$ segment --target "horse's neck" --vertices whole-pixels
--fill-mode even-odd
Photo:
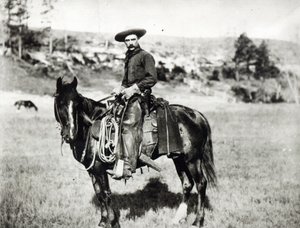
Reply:
[[[79,134],[77,139],[73,146],[71,146],[72,151],[74,156],[76,160],[80,161],[84,150],[86,150],[87,137],[89,137],[89,127],[91,126],[86,125],[82,119],[80,119],[78,123],[79,124],[78,128],[78,132]],[[82,100],[81,107],[84,110],[80,110],[82,111],[92,119],[97,113],[100,109],[104,109],[101,111],[104,111],[105,107],[103,104],[100,104],[93,100],[82,96]]]
[[[97,102],[89,98],[83,97],[82,103],[82,107],[84,112],[91,118],[92,118],[98,113],[96,112],[100,112],[100,109],[103,113],[105,109],[105,105]]]
[[[82,154],[85,149],[88,135],[88,127],[81,123],[78,129],[78,134],[77,138],[73,144],[71,145],[70,146],[73,152],[73,155],[76,160],[80,162]]]

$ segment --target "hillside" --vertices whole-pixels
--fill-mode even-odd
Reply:
[[[152,53],[155,59],[160,80],[166,81],[164,85],[171,88],[181,86],[186,91],[195,93],[201,96],[218,96],[230,101],[261,102],[293,102],[294,91],[290,91],[291,83],[286,81],[290,76],[297,86],[296,81],[300,72],[300,46],[294,43],[275,40],[266,40],[267,44],[270,50],[270,58],[281,71],[279,77],[261,81],[251,75],[243,73],[236,80],[233,58],[235,50],[234,43],[236,38],[188,38],[153,36],[147,35],[140,40],[141,46]],[[123,74],[123,62],[125,49],[124,44],[113,41],[113,35],[108,34],[83,33],[57,30],[53,32],[53,45],[54,49],[52,54],[48,54],[47,39],[43,38],[38,38],[42,46],[39,48],[33,47],[24,51],[22,61],[15,58],[1,58],[1,63],[4,67],[4,72],[1,76],[1,90],[7,90],[11,89],[22,90],[32,93],[45,94],[51,94],[54,90],[53,86],[56,78],[61,77],[69,78],[77,76],[81,82],[81,86],[94,90],[100,89],[107,93],[120,81]],[[262,40],[254,40],[255,45],[259,45]]]
[[[146,49],[155,52],[161,49],[172,51],[181,54],[187,55],[191,53],[196,53],[200,56],[206,56],[209,60],[210,58],[218,59],[218,57],[226,60],[233,57],[234,53],[234,42],[238,37],[203,38],[190,38],[167,36],[161,36],[148,34],[140,40],[141,45]],[[265,40],[269,46],[274,59],[280,60],[284,64],[299,64],[300,60],[300,45],[294,42],[279,40],[272,40]],[[61,39],[65,34],[76,37],[81,43],[85,43],[87,41],[92,45],[98,45],[106,39],[123,50],[123,44],[114,41],[114,34],[99,34],[95,33],[55,30],[54,31],[54,36]],[[257,46],[262,42],[262,39],[252,39]]]

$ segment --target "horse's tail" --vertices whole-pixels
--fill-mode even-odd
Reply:
[[[213,150],[211,134],[211,129],[209,124],[205,117],[207,128],[207,139],[204,145],[203,156],[201,162],[201,169],[204,176],[208,183],[211,187],[217,187],[217,178],[214,163]]]

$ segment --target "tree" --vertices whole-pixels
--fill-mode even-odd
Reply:
[[[22,55],[22,35],[27,31],[28,27],[27,23],[29,16],[27,8],[27,0],[6,0],[5,4],[5,8],[7,11],[7,18],[6,25],[9,31],[9,36],[8,45],[12,50],[13,53],[16,45],[18,48],[18,55],[21,59]]]
[[[280,71],[270,60],[270,52],[267,43],[264,41],[262,41],[256,51],[255,73],[254,75],[257,79],[261,77],[264,78],[275,78],[279,75]]]
[[[6,23],[6,14],[5,3],[4,1],[0,1],[0,44],[3,49],[1,53],[2,54],[6,53],[5,52],[5,41],[6,41],[8,37],[7,36],[8,33]]]
[[[233,59],[234,63],[235,62],[237,74],[241,63],[245,63],[246,65],[246,70],[249,74],[251,72],[249,67],[251,63],[251,62],[255,61],[256,55],[256,46],[250,38],[249,39],[245,33],[244,33],[242,34],[241,34],[237,40],[236,40],[234,45],[236,49],[234,58]]]
[[[256,74],[263,74],[265,70],[269,67],[270,63],[269,56],[269,51],[267,45],[265,41],[262,41],[262,42],[257,49],[257,57],[255,67],[256,65]]]

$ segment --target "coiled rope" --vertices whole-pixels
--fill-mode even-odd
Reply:
[[[106,115],[101,121],[99,135],[98,148],[99,146],[98,155],[100,159],[100,160],[106,163],[112,163],[115,161],[116,157],[116,150],[118,142],[119,128],[119,126],[115,119],[112,115]],[[113,135],[114,132],[114,139],[112,139]]]

